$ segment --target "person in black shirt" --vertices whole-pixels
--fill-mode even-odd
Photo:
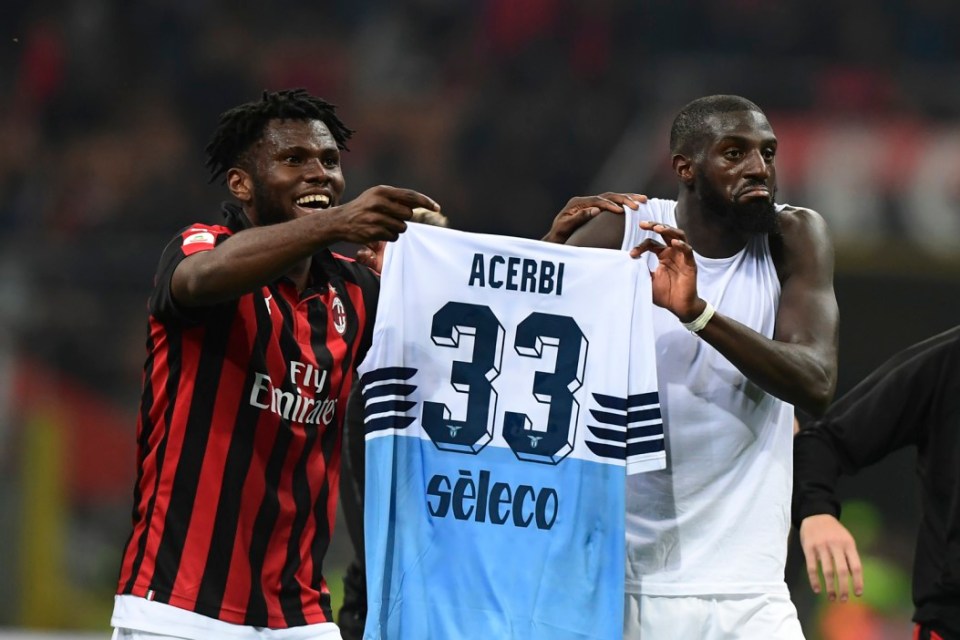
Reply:
[[[826,416],[803,427],[794,440],[794,489],[792,518],[800,533],[810,584],[815,593],[822,591],[817,568],[821,566],[829,599],[845,601],[849,594],[848,583],[852,577],[855,595],[860,596],[864,588],[862,569],[854,538],[839,521],[840,507],[835,490],[839,476],[852,474],[903,447],[915,445],[922,496],[922,516],[915,553],[912,590],[915,609],[913,619],[917,624],[915,639],[960,638],[960,325],[899,352],[832,405]]]

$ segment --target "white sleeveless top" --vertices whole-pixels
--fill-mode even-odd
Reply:
[[[668,468],[628,478],[626,591],[646,595],[699,595],[787,593],[784,579],[792,482],[792,434],[793,406],[759,389],[714,348],[685,329],[673,314],[657,306],[654,311],[659,389],[667,442]],[[731,257],[715,259],[696,255],[699,294],[721,313],[772,339],[780,292],[779,281],[765,234],[751,239],[743,250]],[[649,236],[660,240],[659,235],[639,229],[640,220],[652,220],[676,227],[675,201],[653,199],[636,210],[626,209],[623,250],[631,249]],[[650,271],[658,265],[655,255],[647,254]]]

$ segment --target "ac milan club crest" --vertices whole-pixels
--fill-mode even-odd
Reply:
[[[344,305],[337,294],[337,290],[332,286],[330,286],[330,291],[333,296],[330,306],[330,312],[334,327],[339,334],[343,335],[347,326],[347,316]]]

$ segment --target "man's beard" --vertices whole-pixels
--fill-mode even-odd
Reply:
[[[258,224],[262,226],[266,226],[279,223],[284,222],[290,219],[290,215],[279,201],[270,197],[266,188],[262,186],[262,182],[255,180],[253,188],[253,205],[256,212]]]
[[[707,178],[698,173],[695,177],[695,186],[704,211],[719,219],[732,231],[751,235],[768,234],[766,235],[778,234],[780,230],[779,217],[775,207],[772,193],[770,198],[753,198],[743,203],[727,200],[721,192],[714,188]]]

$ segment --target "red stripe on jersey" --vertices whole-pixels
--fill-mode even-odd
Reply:
[[[308,515],[296,541],[292,541],[296,546],[299,564],[295,576],[302,611],[306,625],[329,621],[319,604],[330,595],[326,583],[320,574],[321,567],[314,567],[312,550],[316,544],[329,544],[332,525],[318,532],[317,501],[324,498],[323,511],[328,514],[330,503],[336,504],[336,494],[331,494],[328,487],[330,470],[339,466],[336,452],[332,461],[326,458],[325,447],[331,448],[330,437],[334,439],[332,450],[339,452],[339,431],[342,420],[343,403],[339,400],[330,425],[321,423],[306,427],[316,430],[305,459],[289,466],[291,480],[299,486],[299,491],[291,491],[293,495],[307,493],[303,498],[308,504]],[[331,304],[336,294],[329,288],[317,296],[325,311],[327,332],[323,335],[322,354],[316,352],[307,305],[302,303],[298,310],[296,328],[298,342],[304,346],[303,357],[314,367],[328,367],[327,393],[319,400],[335,399],[342,379],[343,356],[346,352],[343,336],[335,329],[334,311]],[[297,473],[303,473],[305,478],[298,480]],[[290,541],[286,540],[285,546],[288,552]]]
[[[353,283],[346,283],[346,292],[350,299],[357,314],[358,326],[362,328],[366,327],[368,322],[368,315],[361,287]],[[357,365],[356,360],[363,336],[362,329],[353,342],[351,353],[351,361],[355,368]],[[343,395],[345,403],[349,393],[349,388],[347,388]],[[350,384],[353,384],[351,379]]]
[[[248,624],[246,620],[247,608],[254,579],[251,573],[250,549],[260,508],[266,496],[266,482],[269,453],[275,448],[280,426],[280,416],[264,409],[258,418],[254,440],[254,452],[242,489],[242,499],[230,562],[230,567],[219,616],[221,620],[238,624]],[[270,311],[272,339],[268,342],[265,356],[267,369],[266,374],[277,386],[287,376],[287,364],[277,339],[281,331],[283,322],[277,302],[270,300],[270,290],[264,286],[262,299]],[[260,304],[261,298],[255,294],[248,297],[252,304]],[[268,610],[271,616],[275,615],[271,608],[271,599],[266,597]],[[263,593],[270,594],[276,587],[272,586]],[[272,401],[268,397],[260,399],[268,404]],[[249,332],[256,333],[256,327],[250,327]],[[255,315],[251,309],[249,316]],[[257,585],[258,590],[264,586]]]
[[[173,590],[177,596],[178,606],[193,609],[196,605],[212,540],[217,510],[210,505],[218,505],[223,491],[231,491],[231,487],[222,487],[225,468],[238,412],[242,399],[247,372],[241,368],[227,365],[221,369],[210,428],[217,433],[211,433],[205,450],[189,525],[181,554],[181,558]],[[249,352],[256,335],[256,328],[253,322],[243,322],[244,314],[237,314],[230,330],[227,349],[229,353]],[[254,303],[254,296],[244,296],[238,302],[238,307],[251,307]]]
[[[269,552],[264,559],[262,574],[262,588],[265,594],[270,594],[266,601],[270,624],[282,627],[288,626],[280,601],[275,595],[278,591],[277,582],[287,563],[287,550],[294,521],[297,515],[297,507],[293,494],[293,474],[296,463],[302,453],[306,437],[302,425],[289,425],[293,432],[293,438],[287,450],[277,487],[277,499],[279,510],[268,548]],[[301,585],[309,591],[313,591],[310,585]]]
[[[245,624],[246,608],[253,585],[253,578],[251,574],[250,555],[251,541],[254,533],[258,510],[255,506],[262,503],[266,494],[266,472],[267,458],[261,457],[255,455],[250,464],[249,472],[246,477],[242,489],[243,500],[246,507],[240,510],[230,563],[229,578],[226,583],[219,619],[236,624]],[[257,422],[255,440],[255,451],[264,452],[272,450],[277,438],[279,417],[269,412],[263,411]],[[270,375],[276,375],[271,366]]]
[[[310,448],[306,455],[306,474],[307,484],[305,488],[309,497],[310,510],[296,544],[299,551],[300,565],[296,573],[302,610],[307,624],[311,624],[328,621],[322,611],[317,606],[323,593],[327,593],[324,585],[315,586],[312,557],[310,551],[317,532],[317,523],[314,514],[315,503],[320,492],[316,485],[326,477],[326,463],[323,456],[322,444],[326,430],[334,427],[320,423],[312,426],[298,425],[301,429],[311,428],[316,430],[315,438],[309,444]],[[307,306],[303,305],[298,311],[297,315],[303,314],[296,326],[297,340],[303,346],[302,356],[307,363],[319,369],[319,358],[312,348],[306,346],[312,344],[312,328],[309,322]],[[328,300],[320,296],[327,311],[327,323],[328,329],[332,323]],[[293,475],[299,467],[294,462],[288,468],[290,472],[291,488],[294,480]],[[333,389],[335,371],[330,370],[328,389]],[[325,398],[317,398],[314,390],[314,399],[322,402]],[[336,365],[335,357],[332,362]],[[306,430],[303,435],[306,439]]]
[[[321,609],[315,609],[321,594],[329,594],[325,580],[321,579],[319,587],[315,587],[316,577],[311,551],[318,535],[316,518],[313,514],[317,501],[321,495],[318,485],[328,476],[329,467],[323,453],[323,437],[322,432],[312,444],[306,464],[310,489],[311,516],[308,520],[299,541],[299,549],[302,565],[299,571],[301,588],[300,596],[307,624],[313,624],[327,621]],[[324,430],[334,428],[334,424],[323,428]],[[339,450],[339,442],[336,448]]]
[[[304,434],[302,426],[291,420],[287,425],[278,427],[289,429],[290,440],[275,488],[271,493],[271,498],[276,501],[278,511],[270,536],[260,575],[261,581],[260,588],[264,594],[269,625],[279,627],[285,627],[289,625],[277,595],[280,588],[280,577],[286,564],[286,551],[289,537],[292,532],[291,525],[296,515],[297,508],[291,491],[293,466],[302,451]],[[303,362],[305,358],[300,340],[301,328],[305,328],[309,341],[310,328],[306,318],[300,316],[305,313],[295,288],[286,283],[279,287],[292,318],[292,329],[299,346],[298,361]],[[295,380],[289,380],[290,385],[298,388],[302,386]],[[284,372],[277,380],[284,380],[289,372]],[[308,392],[307,397],[313,397],[313,393]]]
[[[138,488],[142,500],[137,506],[138,520],[135,524],[134,534],[126,551],[126,558],[130,563],[130,571],[119,580],[121,589],[133,578],[131,593],[144,594],[150,589],[150,582],[155,568],[156,548],[163,530],[165,507],[157,504],[160,493],[158,472],[163,460],[170,461],[169,454],[162,446],[167,437],[168,426],[165,412],[171,401],[168,394],[170,337],[162,323],[151,317],[149,323],[155,356],[149,383],[153,399],[148,414],[148,423],[144,425],[142,413],[138,421],[138,438],[142,438],[143,430],[149,428],[145,450],[142,444],[138,463],[141,473]],[[143,557],[137,561],[140,548],[144,547]],[[175,466],[171,460],[167,467]]]
[[[165,524],[175,476],[181,453],[193,396],[193,388],[199,362],[205,329],[201,326],[184,329],[181,338],[181,365],[175,398],[169,400],[174,403],[172,416],[161,437],[165,442],[165,451],[156,492],[156,500],[150,524],[150,533],[145,553],[133,594],[145,597],[157,569],[156,564],[158,550],[164,534]]]
[[[267,410],[262,410],[257,421],[254,443],[254,451],[242,490],[242,499],[231,558],[229,574],[220,611],[220,619],[239,624],[249,624],[246,619],[248,602],[253,588],[262,591],[266,604],[270,624],[280,621],[279,627],[286,627],[279,609],[270,596],[276,589],[276,585],[254,584],[254,577],[251,573],[251,549],[260,509],[267,497],[267,478],[270,455],[276,446],[281,427],[281,416]],[[262,298],[271,319],[271,340],[266,344],[266,374],[274,385],[280,386],[287,375],[287,362],[281,349],[279,339],[284,323],[278,301],[273,300],[269,288],[263,287]],[[250,297],[254,304],[259,304],[261,298],[255,294]],[[271,397],[262,397],[261,401],[270,405]],[[271,490],[270,496],[276,500],[275,492]]]
[[[330,438],[330,429],[334,429],[334,438],[340,421],[336,418],[328,426],[321,423],[310,426],[317,430],[305,459],[292,470],[296,473],[305,471],[305,478],[299,482],[309,505],[308,514],[296,543],[300,564],[296,573],[296,579],[299,586],[299,597],[306,625],[328,621],[319,604],[329,593],[322,578],[318,583],[319,568],[315,568],[311,551],[319,538],[329,543],[329,528],[319,534],[316,514],[317,502],[321,498],[323,486],[327,480],[328,462],[324,455],[324,445]],[[334,392],[341,376],[336,348],[331,355],[329,333],[334,321],[331,311],[332,292],[328,289],[318,297],[325,308],[328,333],[324,335],[323,354],[316,353],[312,333],[309,329],[306,314],[297,328],[299,342],[304,345],[304,356],[315,367],[331,365],[328,371],[328,394],[319,400],[335,399]],[[338,417],[342,408],[338,406],[333,415]],[[342,338],[336,333],[336,340],[342,342]]]
[[[323,533],[328,544],[332,536],[336,519],[337,501],[339,495],[340,463],[343,421],[349,394],[354,378],[349,371],[345,377],[340,367],[334,367],[330,389],[339,391],[337,398],[338,410],[336,414],[336,433],[336,442],[328,459],[320,458],[326,468],[324,474],[317,474],[317,478],[326,483],[327,489],[326,520],[329,528]],[[342,282],[345,290],[338,293],[348,296],[357,316],[358,332],[350,346],[349,362],[355,367],[357,353],[359,349],[366,321],[366,309],[361,288],[354,283]],[[330,313],[332,296],[328,296],[326,300],[328,312],[327,348],[331,350],[334,362],[342,362],[347,355],[348,347],[342,336],[336,330]],[[324,592],[328,591],[325,579],[321,576]]]
[[[336,422],[330,426],[336,429],[336,443],[327,462],[327,473],[323,476],[328,488],[326,509],[328,528],[324,533],[328,541],[332,536],[335,521],[339,482],[340,469],[339,465],[341,433],[346,405],[353,376],[349,371],[345,376],[341,366],[335,366],[331,372],[331,392],[336,393],[338,409],[336,413]],[[336,330],[331,312],[333,296],[328,294],[324,299],[328,310],[327,336],[326,343],[335,363],[342,363],[347,356],[348,347],[342,335]],[[347,291],[340,291],[337,295],[348,295],[356,308],[356,302],[350,291],[354,286],[349,283],[344,282]],[[361,334],[360,333],[354,341],[355,348]]]
[[[133,525],[133,531],[124,552],[119,579],[120,589],[133,578],[139,550],[145,543],[155,493],[154,488],[157,478],[157,465],[156,461],[159,445],[164,435],[166,427],[163,410],[167,405],[167,384],[169,376],[168,361],[169,347],[166,332],[161,324],[150,317],[149,326],[152,357],[149,362],[150,378],[146,379],[147,371],[144,372],[144,387],[149,386],[152,400],[145,422],[142,411],[138,414],[137,429],[137,439],[142,441],[145,431],[147,435],[146,451],[141,448],[138,452],[138,466],[139,476],[136,494],[138,498],[135,508],[135,519]]]
[[[329,536],[332,534],[336,511],[336,499],[339,495],[340,461],[343,420],[346,412],[346,407],[353,382],[353,376],[348,376],[341,388],[338,400],[341,410],[338,414],[338,431],[340,435],[330,464],[331,470],[329,480],[331,498],[328,505],[328,519],[331,529]],[[357,315],[358,326],[360,330],[352,343],[350,353],[350,361],[355,368],[359,349],[363,339],[363,330],[368,321],[367,312],[362,289],[357,284],[345,282],[346,292]]]

